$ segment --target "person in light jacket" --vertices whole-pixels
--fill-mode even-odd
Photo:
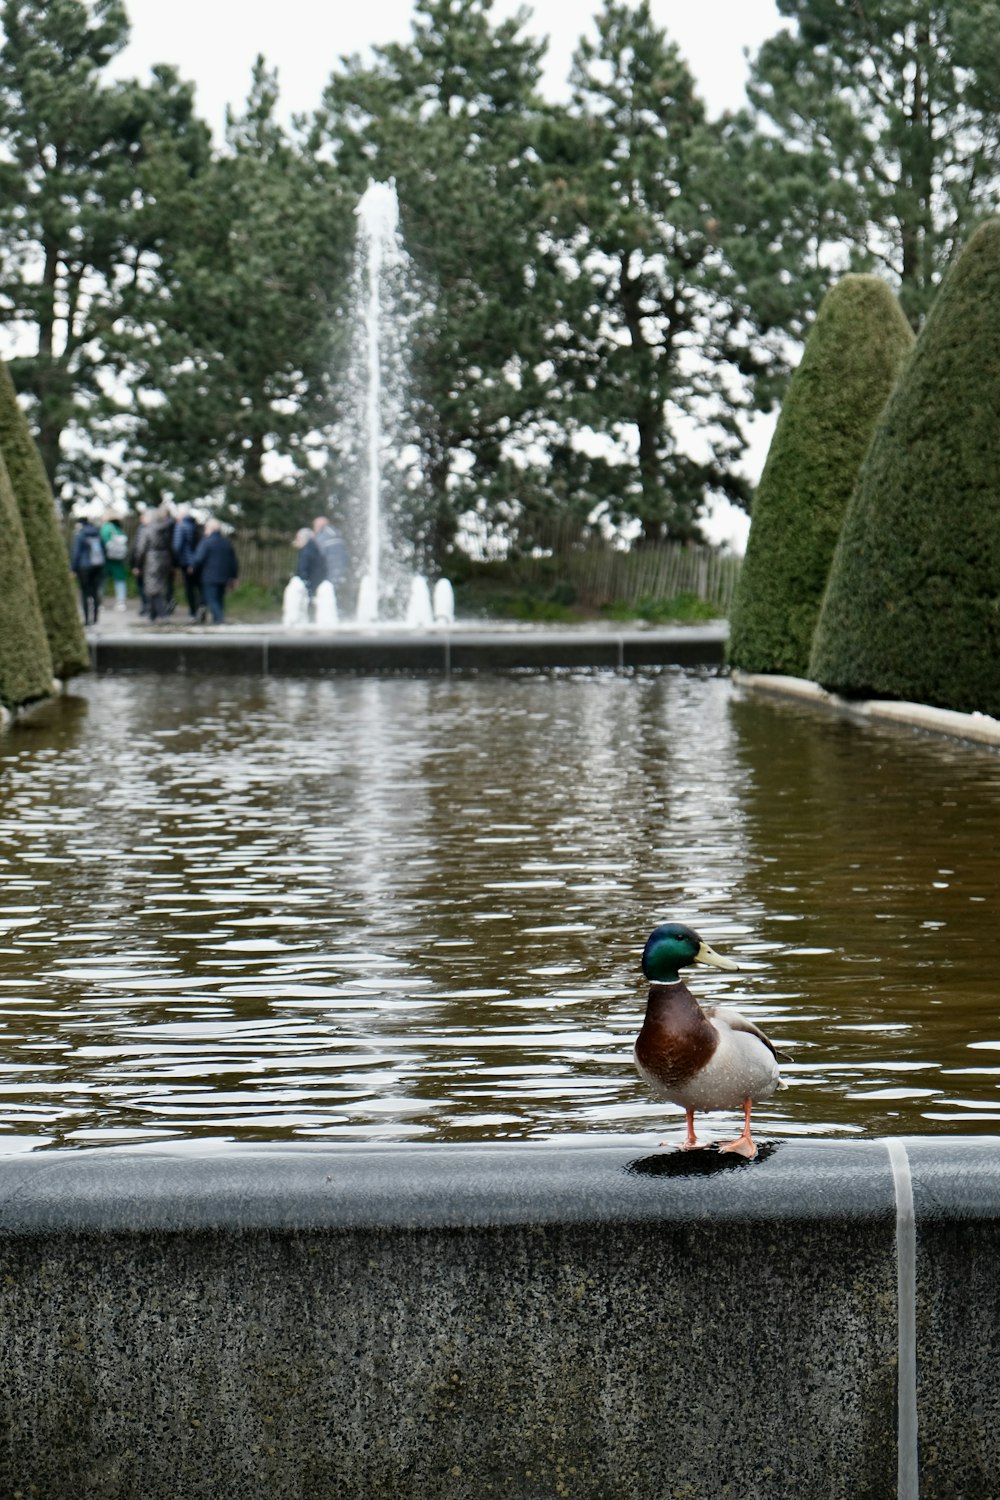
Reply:
[[[204,534],[194,554],[193,567],[203,598],[211,616],[212,623],[222,623],[224,616],[224,602],[227,589],[234,585],[239,575],[239,565],[232,543],[222,532],[220,522],[213,517],[205,523]]]
[[[142,593],[149,619],[153,622],[167,617],[173,609],[173,574],[174,568],[172,548],[173,520],[167,505],[161,505],[154,510],[137,534],[133,554],[133,571],[141,581]]]

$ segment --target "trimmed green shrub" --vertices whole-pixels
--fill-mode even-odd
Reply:
[[[0,456],[0,704],[11,709],[49,695],[53,687],[52,664],[28,548],[7,469]]]
[[[815,637],[809,673],[824,686],[845,695],[894,697],[942,707],[1000,716],[1000,219],[981,224],[945,279],[877,431],[844,520]]]
[[[89,669],[90,659],[67,553],[48,477],[25,415],[16,397],[14,384],[6,364],[0,360],[0,445],[20,516],[34,574],[55,676],[63,680]]]
[[[730,615],[729,661],[733,666],[752,672],[806,676],[814,632],[842,520],[872,434],[915,339],[896,298],[886,283],[872,275],[847,275],[823,299],[799,365],[790,382],[755,498],[747,548]]]

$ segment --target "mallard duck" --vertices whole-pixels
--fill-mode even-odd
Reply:
[[[682,1149],[696,1148],[694,1111],[743,1108],[745,1122],[740,1136],[719,1148],[752,1159],[757,1152],[750,1130],[752,1104],[785,1087],[779,1076],[778,1053],[768,1037],[739,1012],[719,1005],[701,1006],[680,978],[679,969],[698,962],[726,970],[738,970],[737,963],[714,952],[692,929],[676,922],[659,925],[648,938],[642,956],[642,971],[651,982],[644,1022],[635,1044],[634,1057],[638,1072],[658,1096],[680,1105],[686,1110],[687,1130]]]

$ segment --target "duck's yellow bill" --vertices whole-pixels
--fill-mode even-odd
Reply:
[[[731,959],[718,954],[704,942],[702,942],[695,956],[695,962],[713,966],[725,970],[737,971],[739,967],[737,963]]]

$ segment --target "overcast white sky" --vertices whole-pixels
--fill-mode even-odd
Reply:
[[[221,139],[227,103],[239,112],[247,94],[252,66],[258,52],[277,70],[284,114],[306,113],[318,105],[325,82],[340,57],[356,53],[365,56],[373,45],[410,38],[413,0],[277,0],[125,0],[133,31],[130,46],[114,63],[115,75],[145,78],[154,63],[174,64],[184,79],[197,84],[197,110]],[[782,24],[774,0],[651,0],[655,20],[679,46],[713,115],[742,104],[747,50],[752,52]],[[527,32],[549,40],[543,91],[553,100],[564,96],[571,55],[601,5],[571,0],[534,0]],[[710,530],[713,538],[743,550],[749,519],[723,503]],[[745,464],[752,479],[758,478],[773,428],[773,419],[761,419]],[[522,8],[517,0],[494,0],[494,17],[502,19]]]
[[[156,61],[175,64],[184,78],[197,83],[199,112],[220,133],[227,102],[239,110],[246,96],[252,63],[259,52],[278,70],[283,102],[289,112],[305,112],[318,104],[324,84],[338,59],[388,41],[410,38],[413,0],[301,0],[125,0],[132,27],[132,42],[113,68],[116,74],[142,77]],[[653,17],[679,45],[701,87],[702,94],[713,113],[741,102],[745,74],[744,49],[754,50],[781,25],[774,0],[652,0]],[[557,99],[563,90],[572,52],[599,4],[576,0],[537,0],[525,6],[532,14],[527,33],[551,39],[545,78],[545,94]],[[518,0],[495,0],[493,14],[499,20],[521,9]]]

